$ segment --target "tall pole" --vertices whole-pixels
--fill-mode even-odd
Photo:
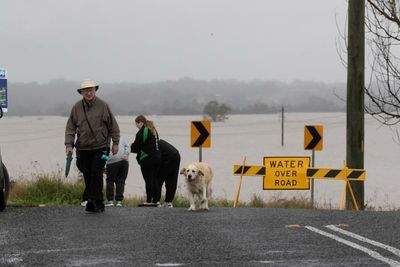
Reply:
[[[202,147],[199,147],[199,162],[202,162]]]
[[[365,32],[364,28],[365,20],[365,0],[350,0],[348,4],[348,54],[347,61],[348,65],[347,74],[347,119],[346,126],[347,130],[346,135],[346,161],[349,168],[364,169],[364,87],[365,41]],[[358,206],[363,210],[364,208],[364,185],[363,181],[350,181]],[[354,209],[349,188],[346,188],[346,209]]]
[[[314,207],[314,179],[310,179],[311,181],[311,206]],[[312,152],[311,167],[314,168],[315,166],[315,151],[313,148]]]
[[[284,144],[284,108],[282,105],[281,118],[281,145],[283,148]]]

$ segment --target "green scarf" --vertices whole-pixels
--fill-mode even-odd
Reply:
[[[145,126],[143,133],[143,144],[145,143],[148,137],[148,133],[149,129],[146,127]],[[142,150],[140,152],[140,158],[139,158],[141,162],[144,158],[148,157],[148,154],[146,153]]]

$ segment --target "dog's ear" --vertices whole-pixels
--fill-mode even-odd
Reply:
[[[198,173],[198,174],[202,176],[204,176],[204,174],[200,169]]]
[[[180,172],[181,175],[184,175],[186,171],[186,168],[183,168]]]

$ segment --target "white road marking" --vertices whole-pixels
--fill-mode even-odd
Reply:
[[[0,265],[2,265],[17,264],[23,262],[23,259],[19,257],[16,257],[13,256],[9,257],[1,257],[0,260]]]
[[[78,251],[91,250],[95,250],[113,247],[115,246],[105,245],[103,245],[99,247],[77,247],[73,248],[57,249],[48,249],[32,250],[22,251],[18,253],[7,254],[0,257],[0,266],[1,264],[2,263],[9,263],[22,262],[23,260],[23,256],[30,254],[45,254],[63,252]]]
[[[328,237],[346,245],[364,252],[376,259],[386,263],[390,265],[391,266],[400,266],[400,262],[387,258],[375,251],[362,246],[342,238],[324,231],[320,230],[317,228],[310,226],[305,226],[305,228],[309,230],[324,236]]]
[[[358,240],[374,245],[374,246],[382,248],[387,250],[400,257],[400,250],[394,247],[369,239],[354,233],[344,230],[333,225],[328,225],[324,227],[326,227],[332,230],[351,237]]]
[[[30,250],[22,251],[13,255],[17,255],[36,254],[45,254],[63,252],[76,251],[93,250],[106,249],[111,248],[115,248],[115,245],[105,244],[97,247],[74,247],[70,248],[54,249],[46,249]]]
[[[121,261],[120,260],[105,258],[91,258],[87,259],[73,259],[69,261],[71,262],[65,265],[66,266],[71,267],[90,266],[97,266],[100,264],[105,265],[103,264],[111,265],[109,264],[116,265],[117,263],[121,263]]]
[[[181,263],[156,263],[156,266],[182,266],[185,264]]]

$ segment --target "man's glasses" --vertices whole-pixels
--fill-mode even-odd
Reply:
[[[95,89],[93,86],[92,88],[88,88],[82,89],[79,91],[83,94],[85,94],[90,93],[95,91]]]

